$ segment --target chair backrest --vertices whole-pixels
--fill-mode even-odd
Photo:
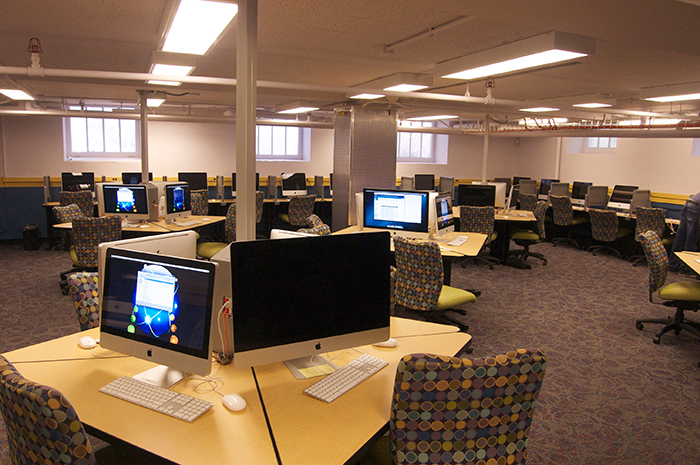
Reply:
[[[559,226],[566,226],[572,224],[573,216],[573,210],[570,197],[566,196],[553,196],[549,195],[549,200],[552,206],[553,220],[554,223]]]
[[[97,252],[99,243],[121,240],[121,219],[117,216],[106,216],[108,217],[78,218],[73,220],[73,236],[75,251],[78,261],[79,266],[85,268],[96,268],[98,264]]]
[[[193,215],[202,216],[208,215],[209,208],[208,201],[208,191],[205,189],[198,190],[194,190],[190,192],[191,200],[191,211]]]
[[[534,213],[536,220],[537,233],[541,241],[544,241],[546,237],[545,232],[545,220],[546,212],[548,208],[548,202],[543,200],[537,202],[534,209]]]
[[[519,209],[522,210],[534,211],[536,205],[539,197],[535,194],[520,194],[518,197]]]
[[[487,234],[486,244],[490,243],[494,231],[495,221],[495,208],[492,206],[468,206],[462,205],[460,208],[460,231]]]
[[[522,464],[526,462],[531,423],[547,367],[546,355],[538,349],[530,348],[510,351],[505,354],[471,360],[430,354],[410,354],[403,357],[397,368],[389,427],[390,446],[395,464],[429,463],[434,464],[475,463]]]
[[[619,223],[616,212],[612,210],[590,209],[589,214],[592,236],[596,240],[606,242],[616,241],[619,228]]]
[[[81,331],[97,327],[99,327],[99,318],[98,273],[94,272],[77,272],[69,276],[67,280],[69,294],[73,299],[76,312]]]
[[[434,309],[438,301],[443,285],[444,275],[443,262],[438,244],[428,240],[412,240],[397,236],[394,240],[394,245],[396,265],[395,282],[395,304],[411,309],[429,311]]]
[[[262,221],[264,201],[265,195],[262,191],[256,191],[256,223],[260,223]]]
[[[224,229],[225,238],[227,242],[234,242],[236,239],[236,203],[235,198],[232,204],[228,208],[225,220]]]
[[[663,236],[665,225],[665,211],[661,208],[655,208],[638,206],[636,210],[636,222],[635,237],[649,230],[653,230],[661,237]]]
[[[9,441],[10,463],[19,464],[48,463],[95,464],[95,458],[92,447],[84,428],[70,402],[58,390],[24,379],[8,360],[0,355],[0,407],[6,427]]]
[[[67,223],[72,222],[73,219],[78,218],[85,217],[82,211],[78,205],[72,202],[71,204],[63,206],[56,206],[52,208],[53,213],[58,223]]]
[[[297,232],[312,234],[321,235],[331,235],[331,228],[326,224],[316,215],[312,213],[307,219],[308,228],[299,229]]]
[[[93,191],[82,190],[84,191],[59,191],[59,205],[64,206],[69,205],[74,203],[78,205],[84,216],[90,217],[94,217],[94,210]]]
[[[649,271],[649,300],[652,301],[653,294],[665,284],[669,269],[668,256],[666,250],[661,241],[660,236],[655,232],[650,230],[643,233],[637,237],[637,241],[641,244],[645,253]]]
[[[290,223],[295,226],[306,226],[306,220],[313,212],[316,198],[315,195],[305,195],[303,196],[294,196],[290,198],[288,214]]]

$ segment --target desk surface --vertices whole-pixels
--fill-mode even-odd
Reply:
[[[693,252],[684,251],[680,252],[675,252],[676,255],[696,273],[700,274],[700,264],[695,260],[700,260],[700,252]]]
[[[57,388],[70,400],[84,424],[179,463],[202,463],[203,459],[215,463],[240,463],[277,464],[276,459],[251,370],[213,364],[211,377],[222,377],[223,385],[219,389],[223,394],[239,393],[249,405],[243,412],[231,413],[222,406],[220,396],[215,393],[197,393],[193,391],[194,381],[182,382],[172,389],[212,402],[214,407],[192,423],[187,423],[100,393],[97,389],[120,376],[131,376],[151,367],[152,363],[130,357],[97,358],[77,346],[77,340],[84,335],[99,336],[98,329],[93,329],[4,354],[25,378]],[[403,355],[416,352],[429,352],[452,355],[461,349],[472,337],[457,331],[456,327],[396,318],[392,318],[391,336],[398,340],[397,348],[379,348],[364,346],[358,349],[388,361],[390,365],[331,404],[327,404],[304,395],[301,391],[320,378],[299,381],[294,378],[282,363],[256,367],[256,371],[263,399],[284,465],[299,463],[344,463],[388,422],[394,378],[397,365]],[[336,360],[341,366],[360,354],[351,350],[342,353]],[[95,352],[100,355],[113,354],[98,348]]]
[[[179,221],[183,222],[198,221],[200,222],[184,226],[179,225],[177,221],[173,223],[166,223],[165,219],[157,222],[148,222],[136,225],[128,225],[122,222],[122,231],[156,234],[161,233],[176,232],[189,230],[225,221],[225,217],[212,215],[204,216],[197,216],[193,215]],[[61,229],[72,229],[72,223],[60,223],[54,225],[54,228]],[[147,227],[141,227],[145,225]]]
[[[501,212],[497,209],[494,215],[495,220],[502,221],[512,221],[523,222],[536,221],[536,217],[532,211],[524,210],[514,210],[506,212]],[[456,219],[460,217],[460,206],[453,206],[453,215]]]

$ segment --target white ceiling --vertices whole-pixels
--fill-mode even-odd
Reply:
[[[369,81],[399,72],[420,73],[433,77],[434,64],[549,31],[572,33],[596,38],[596,53],[575,62],[495,79],[495,105],[405,95],[371,104],[395,107],[406,115],[432,111],[455,113],[466,119],[490,114],[502,118],[516,118],[525,104],[554,106],[563,109],[549,116],[610,118],[633,111],[649,111],[698,119],[700,103],[653,104],[638,98],[639,89],[700,81],[700,8],[695,1],[657,0],[531,0],[485,1],[463,0],[258,0],[258,106],[271,111],[274,106],[296,100],[311,100],[327,110],[348,105],[347,87],[373,88]],[[54,108],[66,99],[98,99],[136,103],[136,89],[147,87],[143,81],[113,79],[37,77],[1,72],[9,67],[26,67],[30,64],[29,39],[37,36],[42,44],[41,64],[44,68],[142,73],[148,73],[152,51],[157,50],[176,0],[66,0],[49,2],[38,0],[0,0],[0,82],[12,81],[38,98],[35,107]],[[223,112],[235,106],[235,86],[186,83],[177,88],[161,88],[184,96],[172,96],[157,112],[165,114],[198,114],[223,117]],[[235,23],[208,54],[201,58],[192,76],[236,78],[236,27]],[[484,79],[469,83],[436,78],[425,92],[457,96],[485,97]],[[586,94],[609,99],[614,106],[605,113],[572,109],[572,104]],[[461,23],[385,52],[384,47],[462,17]],[[0,100],[0,112],[18,104]]]

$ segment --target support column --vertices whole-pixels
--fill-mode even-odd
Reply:
[[[489,143],[490,133],[490,115],[485,115],[484,130],[484,142],[482,164],[482,172],[481,181],[486,182],[488,158]]]

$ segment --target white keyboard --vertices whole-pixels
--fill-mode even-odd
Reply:
[[[152,410],[189,422],[193,421],[211,408],[213,404],[209,402],[146,383],[129,377],[120,377],[99,389],[98,391],[112,396]]]
[[[449,245],[454,246],[460,246],[467,242],[468,238],[467,236],[459,236],[448,242]]]
[[[178,221],[174,223],[176,225],[185,227],[186,226],[191,226],[197,224],[202,223],[202,221],[196,220],[192,220],[190,221],[184,221],[182,222]]]
[[[370,355],[364,354],[306,389],[303,393],[315,398],[329,403],[332,402],[345,393],[388,365],[388,362]]]

